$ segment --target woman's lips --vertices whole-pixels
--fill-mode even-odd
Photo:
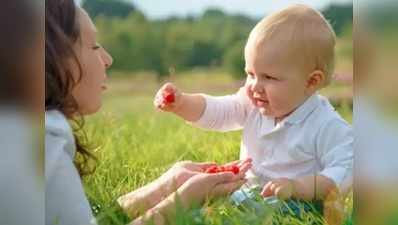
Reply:
[[[107,90],[107,86],[106,85],[102,85],[101,88],[103,91]]]

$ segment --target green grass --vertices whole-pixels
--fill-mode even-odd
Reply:
[[[240,132],[221,133],[207,132],[191,127],[172,115],[158,112],[153,108],[152,101],[153,96],[159,85],[152,79],[126,79],[118,78],[110,81],[110,90],[105,96],[102,110],[96,115],[86,120],[86,128],[92,142],[101,146],[94,151],[98,158],[97,169],[94,175],[87,177],[84,181],[85,188],[98,220],[99,224],[125,224],[129,222],[128,218],[118,207],[115,201],[119,196],[146,184],[159,176],[177,161],[182,160],[228,162],[239,158]],[[208,202],[202,211],[195,209],[181,214],[178,224],[268,224],[263,221],[269,221],[272,210],[265,208],[265,216],[259,217],[250,211],[243,211],[230,204],[226,199],[220,199],[214,202]],[[190,85],[184,77],[180,82],[184,89],[189,89],[200,86],[208,88],[211,94],[233,92],[236,85],[222,85],[220,80],[224,81],[229,79],[216,78],[220,81],[214,83],[210,82],[212,76],[202,79],[196,78]],[[285,224],[309,224],[308,220],[317,219],[311,215],[306,216],[307,222],[294,221],[292,217],[282,218]],[[351,110],[347,109],[341,109],[345,118],[351,120]],[[352,199],[347,201],[346,206],[347,216],[352,208]],[[200,82],[206,82],[205,86]]]

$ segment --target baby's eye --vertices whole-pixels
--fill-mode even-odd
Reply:
[[[250,79],[254,79],[254,75],[250,73],[247,73],[247,75]]]
[[[278,80],[276,78],[268,75],[265,75],[265,78],[268,80]]]

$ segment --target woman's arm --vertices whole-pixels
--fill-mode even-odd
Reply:
[[[237,175],[229,172],[224,173],[214,174],[203,174],[193,177],[181,186],[177,191],[173,193],[154,207],[146,212],[143,216],[139,217],[132,222],[131,225],[144,225],[152,222],[156,225],[162,225],[166,224],[166,221],[173,221],[173,220],[177,214],[177,210],[182,209],[188,209],[193,205],[200,204],[208,197],[219,197],[231,193],[243,185],[246,181],[244,178],[244,172]],[[247,165],[245,171],[249,168]]]
[[[131,218],[133,218],[153,207],[166,198],[178,189],[189,179],[194,176],[203,174],[203,171],[210,167],[216,165],[213,163],[205,162],[199,163],[188,161],[183,161],[177,163],[159,178],[147,185],[123,196],[118,199],[119,204]],[[245,174],[247,170],[251,167],[251,159],[247,159],[243,161],[235,161],[228,164],[229,165],[237,165],[240,169],[240,174]]]
[[[209,167],[214,165],[214,163],[197,163],[189,161],[183,161],[175,164],[165,173],[160,177],[156,180],[147,185],[125,195],[120,197],[117,201],[130,217],[134,217],[144,212],[153,207],[174,192],[188,179],[193,176],[201,173]]]
[[[168,181],[162,177],[147,185],[120,197],[117,200],[119,204],[123,209],[131,218],[135,217],[153,207],[161,201],[166,197],[173,191],[169,181]]]

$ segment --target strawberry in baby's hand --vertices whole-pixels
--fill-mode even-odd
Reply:
[[[169,104],[174,103],[175,99],[175,94],[173,93],[167,93],[167,92],[163,94],[163,100],[164,104]]]
[[[235,174],[238,174],[240,171],[239,167],[235,165],[231,166],[212,166],[207,169],[206,169],[205,173],[214,173],[227,172],[231,172]]]

